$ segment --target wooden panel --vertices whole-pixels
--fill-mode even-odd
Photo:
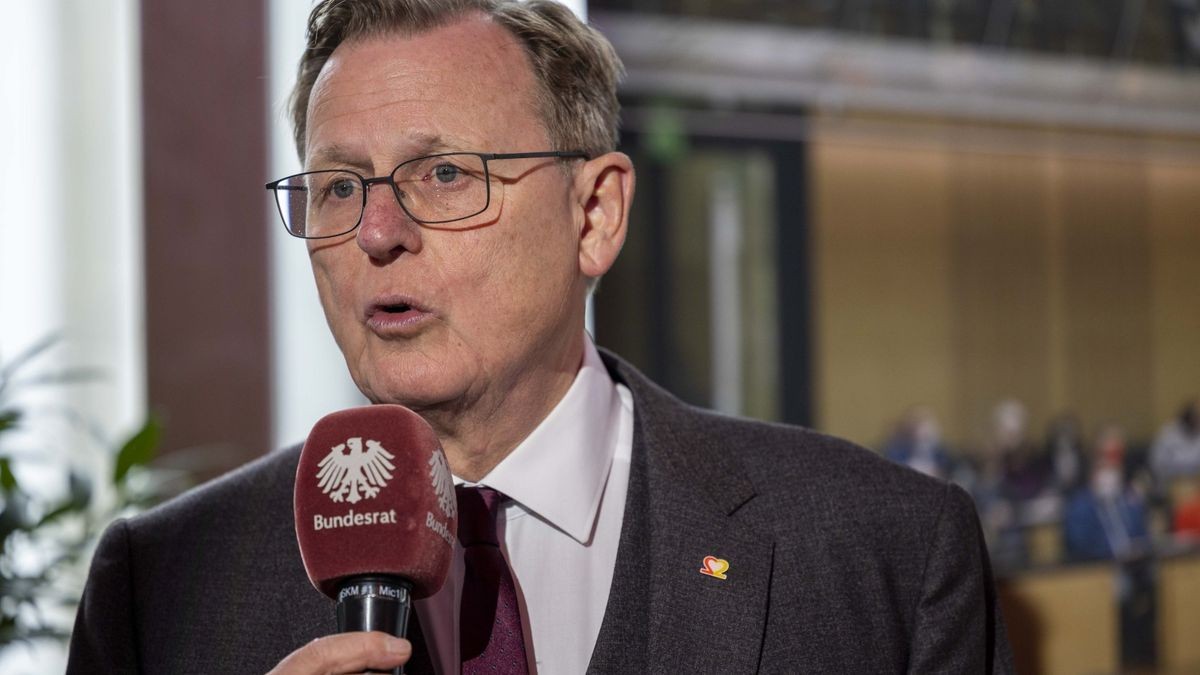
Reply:
[[[1149,443],[1161,422],[1174,415],[1184,399],[1200,392],[1200,265],[1200,146],[1195,139],[1120,138],[1072,131],[988,128],[931,120],[816,117],[812,142],[815,403],[819,428],[874,446],[892,421],[911,405],[925,403],[941,416],[951,443],[976,447],[983,439],[989,410],[1000,398],[1022,399],[1031,412],[1030,435],[1039,436],[1048,417],[1064,411],[1076,411],[1089,433],[1110,421],[1124,426],[1132,443]]]
[[[1025,675],[1082,675],[1117,672],[1119,663],[1119,613],[1117,608],[1114,570],[1109,564],[1072,567],[1026,575],[1001,583],[999,592],[1019,672]]]
[[[204,470],[213,473],[267,451],[270,433],[267,205],[262,186],[266,178],[266,87],[264,83],[264,3],[227,0],[202,4],[188,0],[146,0],[142,5],[145,209],[145,272],[149,403],[167,422],[163,449],[204,448],[198,455],[212,459]]]
[[[1040,427],[1041,412],[1049,410],[1050,336],[1047,318],[1050,313],[1049,181],[1045,162],[1039,157],[972,152],[955,154],[953,184],[947,197],[954,204],[952,236],[953,352],[955,417],[973,428],[967,438],[984,438],[993,407],[1002,400],[1016,397],[1031,411],[1034,428]]]
[[[1037,524],[1027,528],[1025,537],[1029,552],[1029,560],[1032,565],[1048,565],[1058,563],[1064,559],[1064,546],[1061,523],[1056,522]]]
[[[1160,564],[1158,594],[1159,664],[1163,673],[1193,673],[1200,672],[1200,612],[1200,554],[1163,560]]]
[[[1148,228],[1145,224],[1146,186],[1145,165],[1129,162],[1082,159],[1071,162],[1063,177],[1063,244],[1067,322],[1065,336],[1070,348],[1066,353],[1068,374],[1067,395],[1080,417],[1093,425],[1109,422],[1119,423],[1134,437],[1144,438],[1151,433],[1150,341],[1152,326],[1150,305]]]
[[[1153,314],[1151,345],[1153,385],[1153,421],[1158,424],[1177,414],[1185,399],[1200,395],[1200,255],[1200,164],[1177,164],[1160,163],[1149,166],[1149,221],[1151,229],[1150,252],[1151,305]]]
[[[814,213],[815,383],[818,428],[874,446],[906,406],[922,402],[946,420],[952,405],[951,381],[953,364],[945,357],[950,352],[949,219],[947,195],[951,168],[948,153],[940,148],[898,148],[830,137],[817,140],[812,145]]]

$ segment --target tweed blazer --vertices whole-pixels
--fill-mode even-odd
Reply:
[[[961,489],[888,462],[858,446],[805,429],[728,417],[683,404],[615,356],[602,354],[612,375],[633,393],[635,425],[630,484],[610,597],[588,673],[1009,673],[1012,661],[994,591],[988,557],[971,500]],[[308,584],[295,539],[292,498],[298,446],[267,456],[142,515],[111,525],[96,551],[72,637],[68,673],[262,673],[309,640],[335,632],[334,604]],[[707,555],[729,561],[724,579],[699,573]],[[424,655],[419,632],[413,638],[417,659]]]

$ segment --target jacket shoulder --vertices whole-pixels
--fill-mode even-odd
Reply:
[[[137,516],[116,522],[108,528],[95,554],[77,621],[68,672],[265,672],[305,640],[321,634],[330,616],[326,600],[308,582],[295,538],[292,495],[299,448],[274,452]],[[272,594],[289,598],[291,610],[284,616],[275,611],[276,603],[246,601]],[[239,625],[254,625],[253,632],[236,629]]]
[[[286,528],[291,537],[293,519],[292,510],[295,473],[299,457],[299,445],[268,454],[213,480],[190,490],[126,521],[132,545],[136,548],[149,544],[163,544],[174,538],[187,539],[189,549],[199,540],[214,543],[218,540],[245,541],[247,532]]]
[[[133,522],[143,521],[148,522],[178,517],[192,511],[226,507],[250,501],[260,501],[275,493],[292,490],[299,457],[299,447],[295,446],[267,454],[216,478],[193,488],[134,518]]]
[[[602,352],[614,378],[630,388],[636,402],[634,416],[646,439],[659,450],[670,455],[671,466],[706,482],[728,483],[727,473],[749,481],[760,498],[780,495],[841,502],[852,499],[858,505],[894,504],[897,500],[917,509],[935,508],[946,498],[949,484],[890,461],[854,443],[803,427],[731,416],[683,403],[612,353]]]

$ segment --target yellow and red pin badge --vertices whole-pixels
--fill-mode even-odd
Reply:
[[[699,570],[702,574],[723,580],[727,579],[726,573],[730,568],[729,561],[709,555],[704,558],[702,562],[702,566]]]

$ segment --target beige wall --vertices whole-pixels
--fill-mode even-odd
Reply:
[[[1152,139],[1072,131],[971,126],[959,123],[841,116],[815,120],[812,142],[817,425],[822,429],[874,446],[905,407],[919,403],[934,408],[953,442],[980,442],[991,406],[1005,397],[1018,397],[1030,408],[1038,437],[1048,417],[1066,409],[1078,412],[1089,431],[1104,422],[1120,422],[1136,439],[1147,439],[1187,395],[1200,394],[1200,138]]]

